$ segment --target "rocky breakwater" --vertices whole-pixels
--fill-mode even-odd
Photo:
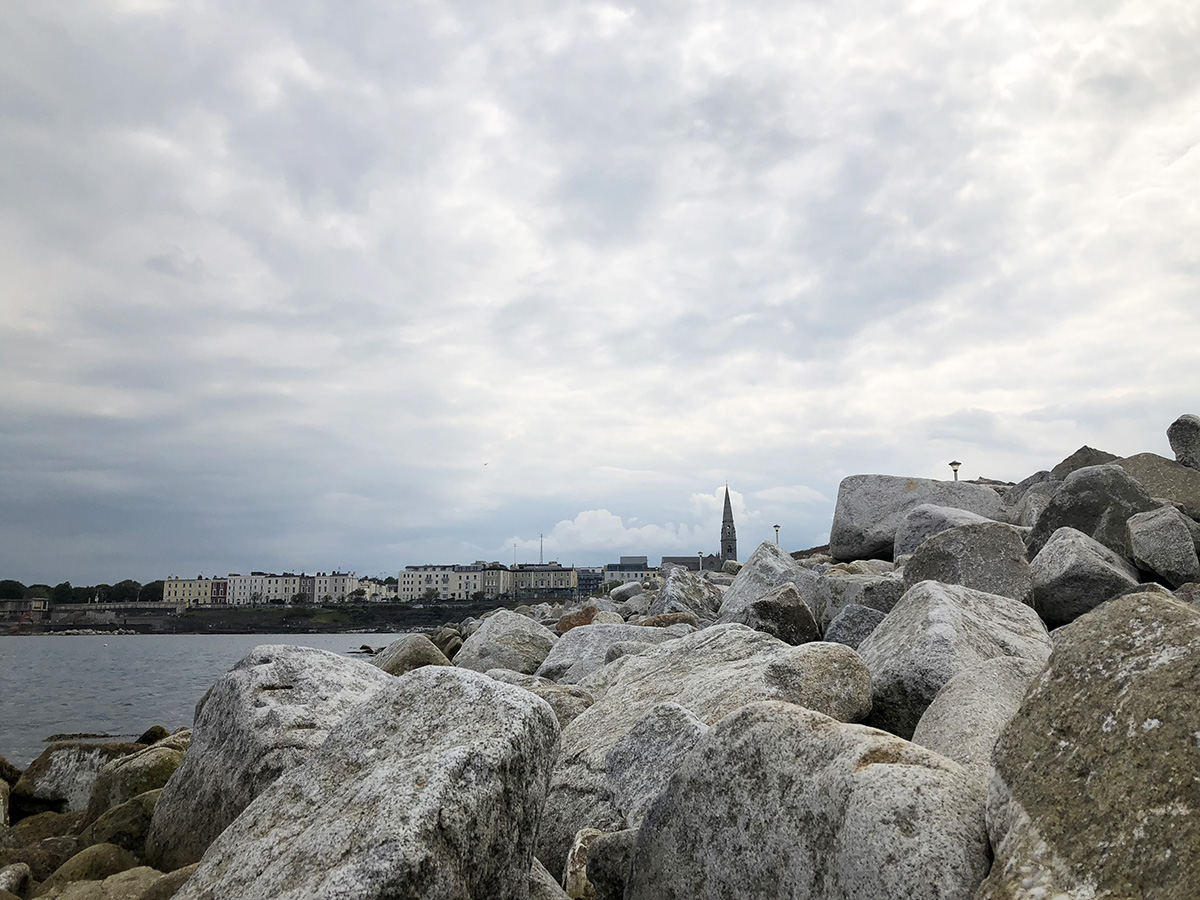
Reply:
[[[296,648],[258,647],[204,695],[191,732],[149,734],[134,745],[55,744],[23,773],[0,761],[0,899],[155,900],[162,898],[533,898],[537,900],[700,900],[744,897],[819,900],[1130,900],[1191,900],[1200,881],[1200,705],[1194,696],[1200,668],[1200,528],[1193,516],[1200,493],[1200,420],[1185,416],[1168,431],[1177,460],[1142,454],[1125,459],[1087,447],[1018,484],[944,482],[870,475],[847,477],[839,494],[829,551],[792,555],[765,543],[744,563],[697,575],[680,568],[577,605],[548,604],[498,611],[398,641],[369,663]]]

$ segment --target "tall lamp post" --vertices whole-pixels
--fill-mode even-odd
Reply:
[[[703,551],[698,551],[698,571],[703,572]]]
[[[776,524],[773,527],[775,531],[776,543],[779,546],[779,535],[780,525]]]
[[[958,472],[961,465],[960,461],[954,460],[949,463],[954,475],[954,481],[958,481]]]

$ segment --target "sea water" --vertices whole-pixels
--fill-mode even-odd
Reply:
[[[195,704],[219,676],[260,644],[292,644],[347,654],[365,644],[379,649],[401,635],[343,633],[329,634],[20,636],[0,638],[0,755],[22,769],[45,749],[45,739],[55,733],[112,735],[114,740],[131,740],[156,723],[170,730],[192,725]]]

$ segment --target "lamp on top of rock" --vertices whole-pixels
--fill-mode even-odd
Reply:
[[[955,460],[948,463],[954,474],[954,480],[957,481],[958,479],[958,471],[961,465],[959,461]]]
[[[779,542],[779,531],[781,526],[776,523],[773,527],[775,531],[776,543],[778,546]]]

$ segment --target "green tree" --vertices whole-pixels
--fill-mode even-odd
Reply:
[[[299,592],[292,595],[291,600],[292,605],[308,605],[311,598],[307,593]]]
[[[49,599],[53,590],[49,585],[43,584],[32,584],[25,589],[24,599]]]
[[[422,599],[426,601],[435,601],[439,599],[439,593],[437,589],[433,587],[429,587],[423,592]]]
[[[350,593],[348,596],[352,598],[361,599],[366,597],[366,591],[363,587],[359,587]]]
[[[114,603],[136,603],[139,597],[142,585],[136,581],[131,579],[127,579],[119,582],[110,589],[107,602]]]
[[[139,602],[162,602],[164,594],[164,581],[160,580],[156,580],[143,585],[138,598]]]
[[[55,604],[69,604],[74,602],[74,590],[69,581],[55,586],[52,592],[51,598]]]
[[[389,585],[397,585],[399,580],[394,576],[389,576],[384,579],[384,584]]]
[[[25,585],[18,581],[5,579],[7,580],[0,580],[0,600],[19,600],[24,598],[25,589]]]

